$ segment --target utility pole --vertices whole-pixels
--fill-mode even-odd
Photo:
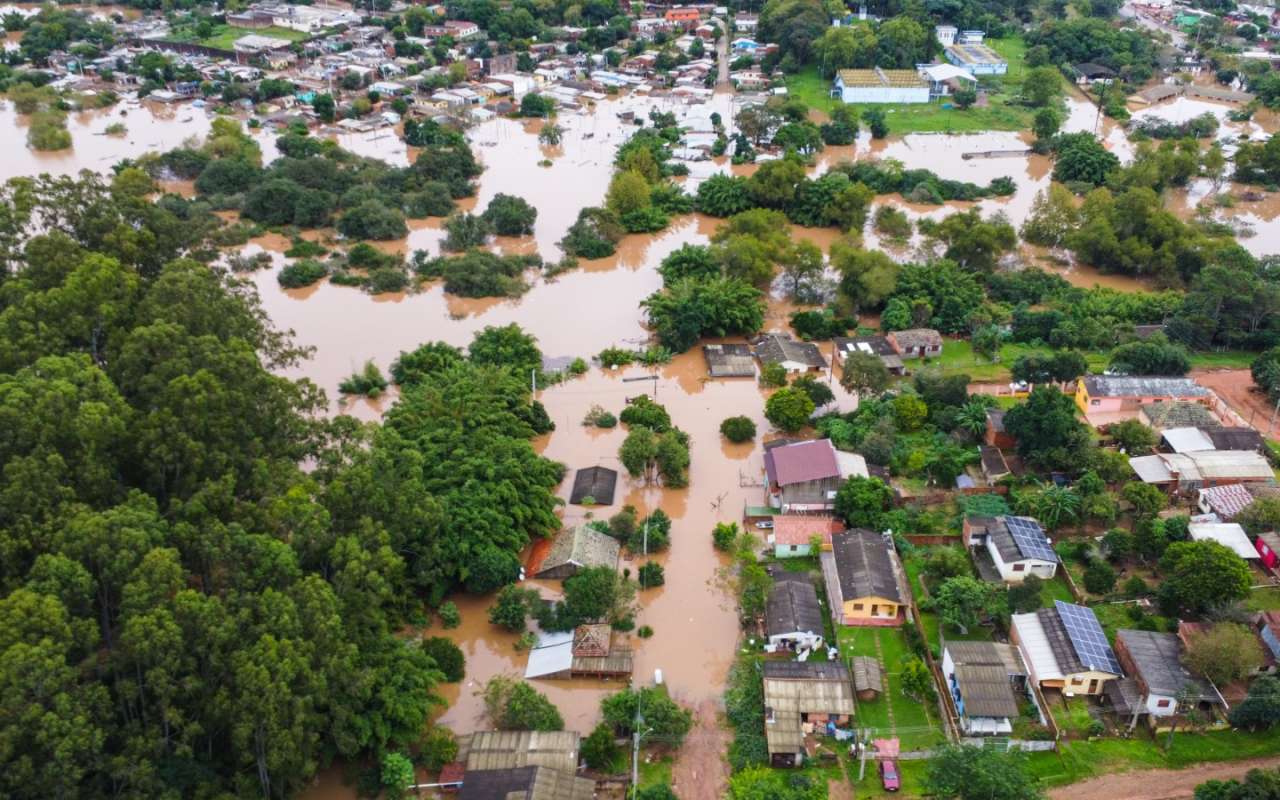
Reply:
[[[537,372],[536,368],[531,370],[531,404],[532,404],[534,395],[536,395],[537,389],[536,380]]]

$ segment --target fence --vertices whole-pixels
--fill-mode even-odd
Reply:
[[[1029,740],[1000,737],[967,737],[959,740],[962,745],[1007,751],[1020,750],[1026,752],[1038,752],[1053,751],[1057,749],[1057,742],[1053,740]]]

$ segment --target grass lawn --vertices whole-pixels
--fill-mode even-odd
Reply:
[[[1166,768],[1177,769],[1204,762],[1227,761],[1280,754],[1280,737],[1270,733],[1250,733],[1238,731],[1215,731],[1202,734],[1176,734],[1170,751],[1164,752],[1165,736],[1160,736],[1157,742],[1138,734],[1132,739],[1105,738],[1094,741],[1062,741],[1059,752],[1031,753],[1027,763],[1032,773],[1048,786],[1057,786],[1076,782],[1099,775],[1139,769]]]
[[[941,356],[931,362],[941,367],[944,372],[949,374],[964,373],[976,382],[1003,382],[1011,379],[1010,369],[1014,361],[1020,356],[1034,354],[1050,354],[1053,348],[1014,343],[1001,345],[998,361],[992,362],[974,352],[968,340],[945,339]],[[1192,352],[1190,358],[1192,368],[1248,368],[1256,354],[1240,351],[1224,351],[1220,352]],[[1091,372],[1101,372],[1108,366],[1109,353],[1101,351],[1086,351],[1085,355]]]
[[[212,35],[196,42],[201,45],[219,49],[232,50],[235,41],[247,35],[253,34],[288,40],[292,42],[303,41],[311,36],[307,33],[287,28],[273,26],[261,29],[248,30],[223,24],[215,26]],[[187,31],[191,38],[194,42],[194,31]]]
[[[946,132],[964,133],[995,130],[1024,130],[1029,128],[1032,115],[1028,109],[1008,104],[1004,95],[995,95],[989,107],[960,110],[951,106],[946,98],[925,103],[911,104],[852,104],[859,113],[866,108],[879,108],[884,110],[891,135]],[[798,98],[809,106],[829,113],[840,101],[830,96],[831,81],[820,76],[816,66],[810,66],[788,78],[786,83],[789,95]]]
[[[844,656],[862,655],[881,658],[886,681],[885,691],[874,701],[859,701],[855,718],[858,725],[875,729],[876,735],[898,735],[904,750],[922,749],[941,743],[944,739],[940,722],[931,704],[921,704],[903,694],[899,680],[901,665],[910,652],[901,628],[843,627],[837,633],[840,650]]]
[[[1245,601],[1245,604],[1252,610],[1258,611],[1273,610],[1280,610],[1280,588],[1268,588],[1251,591]]]
[[[1051,714],[1058,727],[1066,734],[1074,738],[1082,739],[1087,737],[1090,724],[1092,720],[1088,710],[1088,701],[1078,698],[1068,699],[1065,704],[1061,695],[1053,694],[1051,699],[1047,699]]]
[[[897,763],[901,786],[900,792],[888,792],[883,789],[875,763],[872,759],[867,761],[864,777],[861,781],[857,780],[859,767],[857,760],[851,760],[848,766],[849,782],[855,789],[855,796],[861,800],[865,798],[896,798],[900,797],[911,798],[924,796],[924,780],[927,770],[928,761],[901,761]]]
[[[672,769],[673,757],[669,754],[648,762],[646,754],[642,751],[639,768],[639,786],[643,788],[654,785],[670,785],[672,778]]]
[[[1041,590],[1041,607],[1049,608],[1053,606],[1055,600],[1061,600],[1068,603],[1076,602],[1066,581],[1060,575],[1051,580],[1044,581]]]

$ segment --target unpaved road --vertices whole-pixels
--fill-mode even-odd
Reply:
[[[709,700],[698,705],[695,711],[694,726],[678,751],[672,770],[673,789],[682,800],[719,800],[726,795],[729,771],[725,756],[730,740],[730,733],[720,724],[717,703]]]
[[[1265,436],[1274,437],[1280,433],[1280,420],[1274,429],[1268,430],[1275,408],[1267,399],[1265,394],[1255,389],[1250,370],[1246,369],[1217,369],[1215,370],[1194,370],[1189,374],[1202,385],[1211,389],[1250,425]]]
[[[1095,778],[1055,789],[1049,792],[1049,800],[1182,800],[1193,797],[1195,786],[1209,780],[1223,780],[1241,777],[1252,768],[1273,768],[1280,764],[1280,757],[1269,757],[1241,761],[1201,765],[1179,770],[1145,770]]]

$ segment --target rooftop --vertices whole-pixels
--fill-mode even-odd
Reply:
[[[843,86],[853,88],[921,88],[929,86],[915,70],[892,69],[886,70],[878,68],[868,69],[844,69],[838,71],[838,76]]]
[[[529,766],[509,769],[466,770],[458,796],[462,800],[592,800],[595,789],[595,781],[577,776],[574,772],[544,767]]]
[[[746,344],[711,344],[703,346],[703,352],[708,368],[709,374],[713,377],[754,377],[756,373],[751,347]]]
[[[830,544],[831,536],[844,530],[844,525],[834,517],[819,515],[782,514],[773,516],[773,534],[775,545],[807,545],[814,535],[822,537],[826,545]]]
[[[539,573],[568,565],[584,568],[603,566],[616,568],[621,548],[619,541],[610,535],[597,531],[585,524],[581,524],[570,528],[563,529],[556,537],[550,550],[540,566]]]
[[[1149,397],[1188,398],[1209,396],[1210,392],[1190,378],[1177,376],[1122,376],[1088,375],[1082,378],[1090,397]]]
[[[983,44],[956,44],[947,47],[946,51],[962,64],[969,65],[992,64],[1003,64],[1008,62],[991,48]]]
[[[1214,541],[1229,548],[1242,558],[1247,560],[1256,559],[1260,557],[1251,539],[1245,531],[1243,527],[1235,523],[1202,523],[1194,522],[1188,525],[1188,532],[1193,541]]]
[[[772,636],[801,632],[821,635],[824,630],[824,623],[815,588],[807,576],[802,574],[788,575],[775,578],[775,584],[768,597],[766,608],[766,634]]]
[[[1181,663],[1182,646],[1176,634],[1128,629],[1121,629],[1116,634],[1117,641],[1127,651],[1139,678],[1145,683],[1151,693],[1171,696],[1175,696],[1185,687],[1189,686],[1199,691],[1201,701],[1216,701],[1216,697],[1207,682],[1192,675]]]
[[[895,331],[890,334],[899,346],[911,349],[922,347],[940,348],[943,343],[941,335],[936,329],[918,328]]]
[[[829,439],[819,439],[776,447],[766,451],[764,458],[766,470],[770,482],[781,486],[817,480],[840,477],[840,471],[835,449]]]
[[[570,498],[570,504],[580,504],[588,497],[592,499],[595,505],[612,505],[617,479],[617,471],[604,467],[596,466],[578,470],[575,476],[574,483]]]
[[[780,334],[768,334],[758,341],[755,347],[755,355],[763,363],[774,363],[795,362],[814,368],[822,368],[826,366],[826,362],[817,345],[809,342],[801,342]]]
[[[891,553],[892,545],[882,534],[863,529],[852,529],[832,536],[834,561],[843,599],[847,601],[865,597],[879,597],[898,602],[903,602]]]
[[[1166,428],[1162,433],[1161,437],[1171,450],[1176,453],[1182,453],[1211,450],[1216,449],[1213,441],[1205,432],[1195,427]]]
[[[1141,413],[1152,427],[1159,429],[1170,427],[1192,426],[1204,428],[1216,425],[1218,421],[1211,411],[1202,404],[1195,402],[1171,402],[1146,405],[1141,409]]]
[[[571,731],[542,732],[537,731],[483,731],[459,738],[458,760],[465,763],[469,776],[472,770],[509,769],[514,767],[537,766],[551,767],[573,774],[577,769],[579,757],[579,734]]]

